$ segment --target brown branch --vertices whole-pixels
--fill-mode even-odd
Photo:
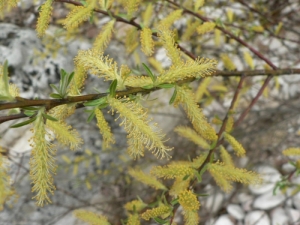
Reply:
[[[267,58],[258,51],[251,46],[246,42],[229,31],[225,30],[223,27],[217,26],[215,27],[220,30],[225,34],[227,35],[241,44],[246,47],[258,57],[263,60],[270,66],[271,66],[274,70],[278,68]],[[172,4],[183,10],[183,13],[187,13],[196,17],[202,20],[202,21],[209,22],[210,20],[210,19],[192,11],[185,8],[174,2],[170,0],[165,0],[168,2],[171,4]]]
[[[218,133],[218,139],[216,144],[214,148],[210,150],[205,160],[202,165],[198,168],[199,173],[210,160],[211,155],[213,154],[217,147],[221,145],[223,143],[224,139],[222,138],[221,137],[225,129],[228,118],[228,116],[230,112],[234,107],[234,105],[235,103],[238,98],[238,96],[242,87],[242,85],[246,77],[244,76],[242,76],[236,89],[230,106],[224,119],[221,127]]]
[[[65,99],[27,99],[19,97],[16,97],[16,102],[0,103],[0,110],[3,110],[15,108],[21,108],[31,106],[45,106],[47,111],[57,106],[65,104],[78,103],[98,99],[107,95],[107,93],[102,93],[100,94],[93,94],[78,96],[70,96]],[[241,71],[223,71],[217,70],[212,76],[221,76],[225,77],[238,76],[254,76],[269,75],[269,77],[274,76],[287,75],[291,75],[300,74],[300,69],[296,69],[284,68],[286,69],[270,70],[263,70]],[[128,96],[130,94],[136,95],[134,94],[141,93],[146,94],[154,91],[160,89],[160,88],[145,89],[141,88],[131,88],[124,91],[117,92],[117,96],[120,97]],[[18,114],[0,117],[0,124],[7,121],[28,117],[23,113]],[[241,115],[235,125],[236,126],[241,122],[258,99],[258,97],[256,97],[245,111]],[[195,78],[189,78],[184,80],[178,81],[177,84],[189,83],[195,80]],[[78,105],[77,108],[85,107],[82,105]],[[259,93],[260,95],[263,90],[262,88]]]

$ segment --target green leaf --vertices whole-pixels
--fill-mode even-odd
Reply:
[[[156,217],[154,218],[153,218],[157,223],[161,224],[165,224],[169,221],[168,220],[164,220],[157,217]]]
[[[12,126],[9,127],[11,128],[16,128],[24,126],[31,123],[36,120],[36,117],[34,117],[26,121],[12,125]]]
[[[217,18],[215,22],[216,24],[216,25],[220,27],[225,28],[225,27],[221,19],[219,17],[218,20]]]
[[[214,149],[216,146],[218,142],[218,140],[216,140],[211,144],[210,149]]]
[[[55,93],[51,93],[50,96],[51,97],[56,99],[60,99],[63,97],[59,94]]]
[[[54,85],[55,84],[50,84],[50,85],[57,93],[61,93],[60,92],[59,88]]]
[[[9,101],[12,99],[8,97],[9,96],[0,95],[0,101]]]
[[[89,23],[92,24],[93,24],[94,20],[94,14],[93,11],[89,19]]]
[[[111,97],[115,97],[116,93],[117,83],[117,79],[115,79],[111,84],[109,88],[109,92]]]
[[[195,173],[195,176],[196,174],[198,181],[200,179],[199,183],[200,182],[202,181],[202,176],[207,169],[209,164],[207,163],[201,170],[199,173]]]
[[[167,89],[172,88],[176,85],[172,84],[159,84],[158,87]]]
[[[68,87],[71,82],[73,78],[75,73],[73,72],[69,75],[68,80],[68,81],[67,85]]]
[[[110,105],[107,103],[105,103],[98,106],[99,109],[103,109],[107,107],[108,106]]]
[[[175,205],[178,203],[178,198],[174,199],[169,203],[174,206]]]
[[[80,3],[84,6],[86,7],[87,6],[87,2],[85,0],[81,0]]]
[[[22,107],[22,109],[32,111],[36,111],[40,109],[37,107],[29,106],[25,106],[27,107]]]
[[[153,84],[156,80],[156,76],[154,76],[152,72],[148,66],[146,64],[142,63],[142,64],[146,71],[149,76],[153,82]]]
[[[102,98],[94,100],[89,101],[85,103],[84,102],[84,106],[96,106],[106,103],[106,97],[102,97]]]
[[[141,88],[146,89],[152,89],[154,87],[153,84],[151,84],[149,85],[144,86]]]
[[[58,121],[58,119],[49,115],[45,113],[43,113],[43,117],[46,119],[53,121]]]
[[[170,105],[173,104],[174,100],[175,101],[177,94],[177,90],[175,89],[171,98],[169,102]]]
[[[95,114],[95,111],[92,111],[89,116],[87,120],[88,123],[92,121],[91,120],[94,118]]]
[[[33,116],[36,112],[34,111],[26,110],[25,109],[24,114],[29,117]]]
[[[183,179],[183,181],[188,179],[189,177],[189,175],[186,175]]]
[[[195,174],[195,175],[198,181],[198,183],[201,183],[202,181],[202,177],[198,172],[196,173]]]

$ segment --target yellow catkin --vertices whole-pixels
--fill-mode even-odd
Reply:
[[[9,183],[11,179],[8,173],[8,167],[9,169],[8,161],[7,157],[6,157],[2,154],[4,151],[0,145],[0,211],[2,211],[4,207],[5,202],[6,202],[12,198],[15,194],[15,192]]]
[[[143,24],[145,27],[149,27],[150,25],[151,19],[153,15],[153,4],[150,2],[147,6],[146,10],[142,13]]]
[[[154,177],[150,175],[144,173],[143,171],[134,169],[130,169],[129,172],[129,174],[137,180],[143,183],[156,189],[167,190],[167,188],[160,182]]]
[[[124,5],[126,10],[127,10],[127,13],[129,17],[132,17],[133,13],[136,12],[141,1],[142,0],[126,0],[128,1],[124,1]]]
[[[232,10],[230,9],[229,8],[226,12],[226,13],[229,23],[232,23],[233,22],[234,14]]]
[[[97,121],[97,125],[103,138],[103,145],[102,143],[103,149],[108,149],[112,146],[110,145],[116,142],[115,141],[114,137],[112,133],[109,125],[105,119],[103,114],[101,110],[98,108],[95,109],[95,114]]]
[[[198,169],[203,164],[207,157],[208,153],[204,153],[199,156],[193,159],[191,163],[191,167],[195,169]]]
[[[132,75],[134,76],[128,76],[125,80],[125,86],[134,87],[141,87],[149,85],[154,83],[153,82],[149,76],[138,76]]]
[[[220,154],[221,158],[225,165],[231,166],[234,167],[234,164],[230,154],[227,151],[223,146],[220,146]]]
[[[216,167],[215,164],[209,164],[208,169],[209,172],[215,181],[218,186],[224,191],[228,193],[229,192],[232,190],[233,186],[232,186],[230,181],[223,176]]]
[[[204,149],[210,149],[210,144],[209,144],[201,137],[197,134],[197,132],[192,129],[188,127],[178,126],[180,127],[176,127],[175,130],[179,135],[184,137],[193,142]]]
[[[157,166],[152,168],[151,173],[154,177],[155,176],[159,178],[172,179],[179,177],[187,176],[191,176],[194,175],[195,171],[194,169],[188,166],[184,165],[179,165],[171,164],[163,167],[159,166]]]
[[[254,69],[255,66],[254,63],[253,59],[249,52],[245,51],[243,55],[244,57],[244,59],[248,66],[252,69]]]
[[[214,37],[215,45],[216,47],[220,47],[222,40],[222,32],[220,30],[216,29],[214,31]]]
[[[138,47],[139,43],[139,42],[135,41],[138,39],[138,32],[136,28],[134,27],[130,29],[126,32],[125,45],[127,53],[131,53]]]
[[[87,73],[86,69],[82,66],[81,65],[77,65],[74,72],[74,76],[72,81],[70,85],[69,91],[69,95],[72,96],[80,95],[81,92],[83,88],[84,84],[85,81],[87,77]]]
[[[137,214],[130,214],[128,218],[127,223],[126,225],[138,225],[142,224],[140,222],[139,215]]]
[[[52,131],[53,131],[56,137],[60,144],[65,145],[63,146],[68,146],[71,150],[75,150],[79,148],[83,142],[83,140],[81,139],[79,134],[77,130],[73,129],[72,128],[69,124],[68,126],[64,121],[55,121],[47,120],[47,122],[46,126]]]
[[[227,122],[226,123],[225,132],[230,133],[232,131],[234,123],[234,119],[233,116],[228,116]]]
[[[189,41],[191,36],[196,32],[196,28],[200,25],[199,21],[196,21],[192,22],[192,20],[189,20],[187,23],[187,27],[181,38],[183,39],[181,40]]]
[[[79,219],[85,222],[86,222],[91,225],[97,224],[106,225],[110,225],[110,223],[108,222],[106,217],[86,210],[75,210],[74,213],[75,216]]]
[[[282,155],[291,156],[296,156],[300,155],[300,148],[289,148],[287,149],[282,152],[284,154]]]
[[[56,107],[51,109],[49,114],[53,117],[54,117],[59,120],[64,120],[73,114],[74,114],[76,107],[76,105],[74,104],[67,104],[63,105],[60,105]]]
[[[144,55],[151,56],[153,54],[154,48],[154,42],[152,38],[152,32],[150,28],[146,28],[146,27],[142,29],[140,39],[141,39],[141,43],[142,51],[146,54]]]
[[[77,6],[73,8],[73,9],[67,16],[63,23],[64,27],[68,30],[71,30],[78,27],[79,25],[90,18],[93,12],[94,6],[94,2],[92,1],[87,7],[83,6]]]
[[[14,84],[9,84],[9,94],[14,98],[18,96],[19,96],[19,88]]]
[[[53,0],[47,0],[41,7],[39,14],[39,15],[36,27],[37,35],[40,37],[44,35],[47,28],[48,28],[51,17],[52,11],[53,10],[52,3]]]
[[[213,22],[206,22],[197,27],[197,31],[199,35],[201,35],[207,33],[211,31],[215,28],[216,24]]]
[[[112,61],[114,60],[107,57],[109,56],[103,57],[103,53],[99,53],[98,51],[91,49],[93,50],[80,50],[75,58],[75,64],[81,66],[87,70],[88,70],[93,74],[106,79],[107,80],[113,80],[117,79],[119,84],[123,83],[122,82],[121,76],[118,74],[118,70],[116,62]]]
[[[229,165],[226,165],[222,162],[215,162],[217,163],[210,164],[208,169],[209,169],[210,173],[212,169],[216,174],[229,181],[239,182],[240,183],[249,185],[250,184],[258,184],[262,182],[262,180],[258,173],[254,173],[256,172],[245,170],[247,169],[233,167]],[[218,182],[217,179],[216,182]]]
[[[160,62],[157,61],[154,57],[150,57],[149,59],[148,57],[148,61],[151,65],[153,67],[160,73],[163,73],[164,71]]]
[[[188,225],[195,225],[199,224],[200,219],[197,211],[183,211],[184,219],[185,223],[183,224]]]
[[[0,18],[2,19],[4,17],[4,13],[6,13],[10,11],[13,7],[16,7],[19,1],[20,0],[0,0]]]
[[[187,178],[184,176],[180,177],[177,177],[174,182],[172,186],[169,191],[169,194],[175,197],[177,197],[182,191],[187,189],[190,185],[190,181],[194,178],[191,176],[190,176]]]
[[[143,202],[139,200],[133,200],[133,201],[126,203],[124,207],[127,211],[134,211],[138,212],[144,209],[144,208],[148,205]]]
[[[158,217],[171,212],[172,209],[168,206],[166,205],[162,205],[158,207],[157,208],[149,209],[140,216],[145,220],[150,220],[148,219],[153,218]]]
[[[260,25],[255,26],[251,27],[251,31],[252,30],[256,32],[260,33],[264,32],[264,27]]]
[[[119,111],[118,112],[122,121],[120,125],[124,127],[125,130],[128,134],[128,139],[139,139],[139,143],[141,143],[156,156],[159,158],[170,158],[169,152],[173,148],[166,147],[164,144],[165,141],[163,140],[165,135],[161,133],[161,131],[156,128],[149,125],[149,121],[147,113],[140,105],[134,102],[129,101],[126,103],[121,102],[121,101],[114,98],[108,98],[108,102],[113,110]],[[137,146],[132,145],[128,148],[133,148]],[[133,151],[139,151],[139,148]]]
[[[131,69],[126,65],[121,65],[120,70],[120,74],[123,80],[124,80],[130,75],[131,71]]]
[[[185,110],[194,128],[198,133],[202,137],[207,140],[217,140],[217,136],[215,131],[212,126],[208,123],[205,116],[199,107],[194,98],[194,96],[191,90],[187,87],[181,87],[179,85],[176,89],[177,91],[176,104],[180,103],[183,104]]]
[[[195,98],[196,102],[200,102],[204,94],[207,93],[207,88],[211,80],[211,77],[206,77],[202,79],[200,84],[197,89],[195,94]]]
[[[195,11],[199,10],[199,8],[203,6],[205,2],[205,0],[196,0],[194,4],[194,9]]]
[[[178,199],[179,204],[182,206],[185,211],[189,211],[198,210],[200,206],[200,204],[199,200],[198,200],[196,195],[190,190],[184,190],[179,194]]]
[[[278,35],[281,30],[281,29],[283,25],[282,21],[281,23],[280,21],[277,26],[275,31],[275,35]]]
[[[164,29],[169,29],[173,23],[181,17],[182,13],[183,10],[179,9],[180,10],[176,10],[172,12],[166,17],[161,20],[158,25],[158,27],[164,27]]]
[[[107,46],[111,39],[115,22],[115,20],[113,20],[104,25],[104,26],[101,30],[99,34],[95,39],[93,46],[93,49],[100,52],[103,52]]]
[[[167,51],[167,55],[172,61],[173,65],[178,65],[182,64],[181,55],[181,53],[177,46],[174,39],[175,35],[171,30],[166,29],[163,27],[159,27],[159,31],[158,34],[159,38],[163,45],[163,46]]]
[[[174,65],[168,70],[161,74],[158,78],[158,82],[161,83],[173,83],[177,81],[192,77],[204,77],[209,76],[215,72],[216,68],[217,61],[212,59],[198,58],[195,60],[189,60],[185,63],[179,63],[181,64]]]
[[[31,145],[33,148],[31,152],[30,165],[30,176],[33,184],[32,188],[32,192],[36,193],[35,197],[37,206],[43,206],[44,204],[51,203],[51,201],[48,195],[49,193],[53,194],[55,187],[53,181],[53,176],[56,172],[56,168],[54,156],[56,152],[53,145],[48,141],[46,136],[47,134],[45,127],[44,120],[42,115],[45,111],[43,108],[39,110],[36,120],[34,121],[33,136],[31,139]]]
[[[224,138],[232,147],[236,155],[240,157],[245,156],[246,151],[243,147],[234,137],[229,134],[225,132],[224,133]]]
[[[236,66],[235,65],[232,61],[229,56],[225,54],[221,54],[221,58],[223,62],[225,68],[230,71],[236,70]]]

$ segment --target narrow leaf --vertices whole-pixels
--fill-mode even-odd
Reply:
[[[157,217],[156,218],[152,218],[158,223],[161,224],[165,224],[169,221],[161,219]]]
[[[46,119],[53,121],[58,121],[58,119],[49,115],[45,113],[43,113],[43,117]]]
[[[117,79],[115,79],[111,84],[109,89],[110,95],[110,96],[115,97],[117,84]]]
[[[51,96],[50,97],[57,99],[61,99],[63,97],[59,94],[53,93],[49,95]]]
[[[94,100],[89,101],[85,103],[84,102],[84,106],[96,106],[101,105],[105,103],[106,103],[106,97],[102,98]]]
[[[158,85],[158,87],[168,89],[168,88],[172,88],[176,85],[172,84],[162,84]]]
[[[51,87],[58,93],[60,93],[59,88],[54,85],[55,84],[50,84]]]
[[[92,111],[89,116],[87,120],[88,123],[92,121],[91,120],[95,117],[95,111]]]
[[[153,82],[153,84],[156,80],[156,77],[154,76],[152,72],[146,64],[142,63],[142,64],[146,71],[149,76]]]
[[[24,113],[25,115],[29,117],[33,116],[36,112],[34,111],[25,110]]]
[[[170,105],[173,104],[174,100],[175,101],[177,93],[177,90],[175,89],[171,98],[169,102]]]
[[[69,75],[68,80],[68,81],[67,85],[68,87],[71,82],[74,76],[74,72],[73,72]]]
[[[151,84],[149,85],[144,86],[141,88],[146,89],[152,89],[154,87],[153,84]]]
[[[24,126],[31,123],[36,120],[36,117],[34,117],[26,121],[12,125],[12,126],[9,127],[11,128],[16,128]]]

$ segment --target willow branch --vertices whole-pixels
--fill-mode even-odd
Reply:
[[[220,30],[231,38],[235,40],[239,43],[247,48],[258,57],[264,61],[275,70],[278,68],[267,58],[263,55],[257,50],[255,49],[246,42],[240,38],[224,28],[219,26],[216,26],[216,28]],[[167,0],[167,2],[174,5],[183,10],[183,13],[186,13],[194,16],[198,18],[203,21],[207,22],[211,21],[210,19],[192,11],[180,6],[180,5],[170,0]]]

